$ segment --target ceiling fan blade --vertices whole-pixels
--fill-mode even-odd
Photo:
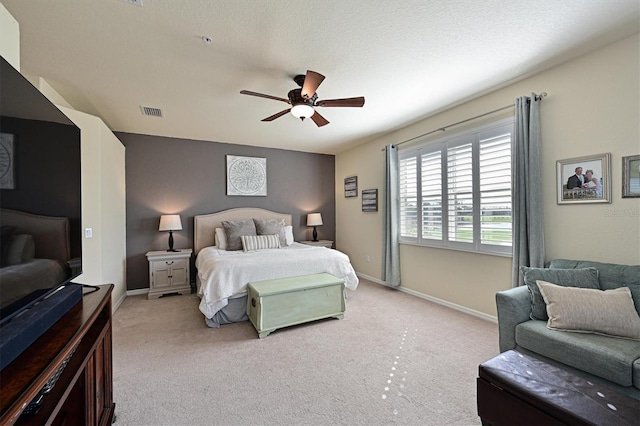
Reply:
[[[329,121],[327,120],[321,115],[316,111],[315,111],[311,118],[318,127],[321,127],[325,125],[329,124]]]
[[[289,103],[289,100],[284,98],[274,96],[255,92],[245,90],[241,90],[243,91],[240,91],[240,94],[248,95],[265,98],[268,99],[276,100],[284,102]]]
[[[316,102],[315,106],[328,107],[362,107],[365,102],[365,97],[356,97],[354,98],[335,99],[325,100],[321,100]]]
[[[317,89],[325,78],[326,77],[314,71],[308,70],[305,77],[303,86],[301,92],[301,96],[306,99],[311,99],[316,92]]]
[[[286,109],[284,110],[279,112],[271,116],[261,120],[265,122],[272,121],[290,112],[290,109]]]

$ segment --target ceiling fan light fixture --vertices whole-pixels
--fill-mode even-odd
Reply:
[[[296,104],[298,105],[294,105],[291,109],[291,114],[294,116],[303,120],[312,116],[315,112],[315,111],[312,106],[305,104]]]

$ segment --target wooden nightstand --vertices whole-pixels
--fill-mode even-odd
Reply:
[[[313,246],[319,246],[328,248],[332,248],[333,244],[333,241],[329,240],[321,240],[317,241],[300,241],[300,243]]]
[[[191,294],[190,277],[190,258],[192,253],[192,249],[183,249],[177,252],[159,251],[151,251],[146,254],[149,264],[149,269],[150,289],[148,295],[148,299],[155,299],[165,294],[172,293]]]

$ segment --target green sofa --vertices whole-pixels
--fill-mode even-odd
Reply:
[[[576,373],[596,382],[604,383],[620,392],[640,400],[640,340],[625,339],[598,334],[556,331],[547,328],[547,322],[539,319],[531,319],[532,301],[529,289],[527,285],[498,292],[496,298],[499,329],[499,343],[501,352],[513,349],[538,358]],[[548,269],[571,269],[596,268],[600,289],[604,290],[627,286],[630,290],[636,310],[640,316],[640,265],[634,266],[595,262],[557,259],[550,262]]]

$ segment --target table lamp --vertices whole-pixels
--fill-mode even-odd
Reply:
[[[307,215],[307,226],[313,226],[313,241],[316,242],[318,241],[317,236],[317,231],[316,226],[320,226],[323,225],[322,216],[321,218],[321,213],[312,213]]]
[[[175,252],[180,251],[173,248],[174,241],[172,233],[173,231],[182,230],[180,215],[161,215],[159,227],[159,231],[169,231],[169,238],[168,242],[169,246],[168,252]]]

